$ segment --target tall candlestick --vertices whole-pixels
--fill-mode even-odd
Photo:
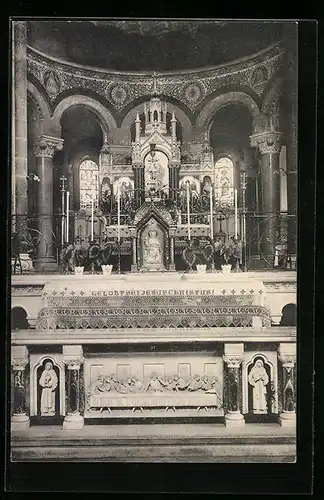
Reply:
[[[187,190],[187,216],[188,234],[188,239],[189,241],[191,240],[191,236],[190,219],[190,195],[189,186],[189,182],[188,180],[186,184]]]
[[[237,206],[237,189],[235,189],[234,192],[234,207],[235,213],[234,218],[235,216],[234,224],[234,228],[235,238],[237,238],[238,221],[237,218],[238,213]]]
[[[213,232],[213,197],[213,193],[212,186],[210,186],[210,235],[212,242],[214,237]]]
[[[68,190],[66,193],[66,241],[69,242],[69,200],[70,194]]]
[[[91,243],[94,239],[94,191],[93,186],[92,184],[92,188],[91,205]]]
[[[120,190],[118,185],[117,192],[117,226],[118,242],[120,242],[120,208]]]

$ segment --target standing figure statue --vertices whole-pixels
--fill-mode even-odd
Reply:
[[[55,416],[55,391],[58,385],[58,379],[56,374],[53,368],[52,362],[47,362],[40,378],[39,384],[42,388],[41,399],[41,416]]]
[[[269,382],[269,378],[267,373],[264,367],[263,361],[259,359],[255,363],[249,374],[248,380],[250,384],[253,388],[253,413],[258,414],[263,413],[267,413],[266,388],[266,386]]]

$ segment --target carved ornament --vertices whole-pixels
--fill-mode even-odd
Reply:
[[[28,358],[12,358],[11,361],[11,365],[13,370],[16,371],[24,371],[26,366],[28,363]]]
[[[55,152],[63,149],[64,140],[62,139],[44,135],[35,140],[33,152],[36,157],[53,158]]]
[[[84,360],[83,356],[78,358],[71,359],[67,358],[64,358],[64,362],[67,366],[67,369],[70,370],[80,370],[80,367]]]
[[[251,147],[258,147],[260,151],[261,155],[268,154],[279,154],[280,152],[283,141],[283,134],[280,132],[265,132],[259,133],[250,136],[250,141]]]
[[[228,368],[239,368],[243,360],[243,356],[241,355],[223,355],[223,359],[224,361],[228,366]]]
[[[296,362],[296,355],[292,354],[282,354],[284,353],[278,355],[279,359],[281,362],[283,367],[288,368],[292,368],[295,366]]]

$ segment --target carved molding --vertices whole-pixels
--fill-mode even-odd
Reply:
[[[32,294],[35,295],[41,295],[44,287],[44,285],[15,285],[11,286],[11,295],[19,296],[22,295],[28,295],[28,296]]]
[[[34,144],[33,152],[36,157],[53,158],[55,151],[59,151],[63,149],[64,139],[58,138],[42,135],[41,137],[37,138]]]
[[[54,101],[61,92],[82,88],[93,91],[103,96],[119,113],[135,99],[152,94],[152,86],[158,87],[158,91],[164,95],[178,99],[189,109],[194,112],[207,96],[224,87],[233,86],[248,86],[257,94],[261,96],[267,82],[272,79],[277,72],[284,52],[282,47],[278,44],[263,52],[233,63],[210,69],[168,74],[156,74],[152,84],[152,74],[120,73],[110,73],[106,71],[79,67],[71,64],[51,59],[29,47],[27,55],[28,72],[38,79],[46,90],[50,101]]]

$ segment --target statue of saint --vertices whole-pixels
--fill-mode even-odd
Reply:
[[[41,395],[41,416],[55,416],[55,391],[57,387],[58,383],[58,379],[56,374],[53,368],[52,362],[47,362],[41,376],[39,381],[39,385],[43,388]]]
[[[255,363],[249,374],[248,380],[250,384],[253,388],[253,413],[266,413],[267,411],[266,390],[266,386],[269,382],[269,378],[267,373],[264,367],[263,361],[259,359]]]
[[[144,260],[145,264],[162,264],[162,257],[163,253],[161,244],[158,238],[157,230],[150,230],[144,240]]]

